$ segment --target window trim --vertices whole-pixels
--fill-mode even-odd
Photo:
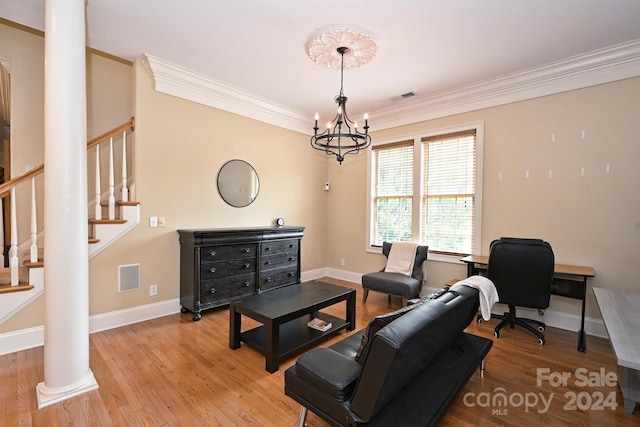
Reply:
[[[422,149],[422,139],[476,129],[476,181],[475,218],[474,227],[475,231],[473,253],[477,254],[481,253],[481,245],[483,190],[483,180],[484,128],[484,120],[461,125],[408,134],[386,139],[373,141],[371,146],[388,145],[413,139],[414,154],[413,159],[414,165],[413,190],[412,241],[420,241],[420,199],[422,191],[421,167]],[[367,154],[367,191],[365,251],[371,253],[382,253],[382,247],[371,245],[371,221],[372,217],[371,202],[374,189],[374,183],[372,179],[372,149],[368,149]],[[428,260],[456,263],[460,262],[460,256],[450,255],[429,251]]]

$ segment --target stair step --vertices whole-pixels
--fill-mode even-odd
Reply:
[[[36,268],[44,266],[44,248],[38,248],[38,261],[34,262],[30,262],[30,250],[26,250],[22,252],[22,256],[21,261],[23,266],[27,268]],[[101,239],[93,238],[89,238],[88,241],[89,244],[93,244],[98,243]],[[2,273],[0,273],[0,284],[4,279],[2,277]],[[9,282],[10,280],[10,272],[9,274]]]
[[[139,205],[139,202],[137,201],[116,201],[116,205],[121,206],[135,206]],[[101,201],[100,205],[103,207],[108,207],[108,201]]]
[[[22,264],[26,265],[26,263],[30,262],[30,250],[24,250],[21,255],[21,260]],[[38,248],[38,260],[39,262],[43,261],[44,257],[44,248]]]
[[[26,268],[35,268],[44,267],[44,262],[45,261],[41,260],[37,262],[24,261],[23,264]]]
[[[99,242],[100,240],[101,239],[93,238],[89,238],[88,241],[89,244],[95,244]]]
[[[16,286],[12,286],[8,284],[6,285],[0,285],[0,294],[7,293],[15,292],[26,291],[33,289],[34,287],[33,285],[26,283],[22,283]]]
[[[6,268],[2,267],[4,268],[0,268],[0,285],[10,285],[11,281],[11,272],[10,268]],[[28,279],[28,272],[26,267],[19,266],[18,269],[19,283],[26,283]]]
[[[91,219],[88,221],[92,224],[123,224],[127,222],[126,220],[122,219],[115,219],[111,220],[107,219],[101,219],[99,220],[95,219]]]

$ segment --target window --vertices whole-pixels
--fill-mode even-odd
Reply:
[[[470,131],[422,138],[422,151],[423,155],[422,170],[423,185],[421,195],[421,225],[420,242],[428,243],[430,250],[445,253],[470,254],[473,252],[474,225],[476,133],[474,129]]]
[[[372,182],[373,187],[372,208],[374,228],[374,244],[381,247],[383,241],[411,241],[412,210],[413,198],[413,140],[400,143],[375,146],[372,155],[373,168],[375,172]]]
[[[383,241],[415,241],[427,245],[432,254],[455,255],[479,253],[480,245],[480,227],[483,123],[477,123],[464,127],[448,129],[414,136],[401,142],[381,141],[373,146],[370,156],[369,173],[370,191],[369,195],[368,248],[372,249],[381,246]]]

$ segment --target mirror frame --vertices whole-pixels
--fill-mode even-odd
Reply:
[[[259,177],[254,167],[249,163],[240,159],[232,159],[223,164],[218,173],[216,181],[218,192],[223,200],[230,206],[239,208],[247,206],[254,202],[259,193],[260,185]]]

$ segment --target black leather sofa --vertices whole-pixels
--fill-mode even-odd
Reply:
[[[301,356],[296,363],[285,371],[285,394],[301,404],[300,418],[297,425],[302,427],[308,409],[334,426],[431,426],[436,424],[448,406],[483,361],[494,341],[462,332],[475,317],[479,306],[478,289],[460,285],[456,289],[406,307],[392,314],[380,317],[390,321],[370,337],[366,347],[361,349],[362,336],[369,333],[368,329],[375,329],[376,322],[372,320],[368,327],[327,348],[317,348]],[[355,359],[360,351],[360,359]]]

